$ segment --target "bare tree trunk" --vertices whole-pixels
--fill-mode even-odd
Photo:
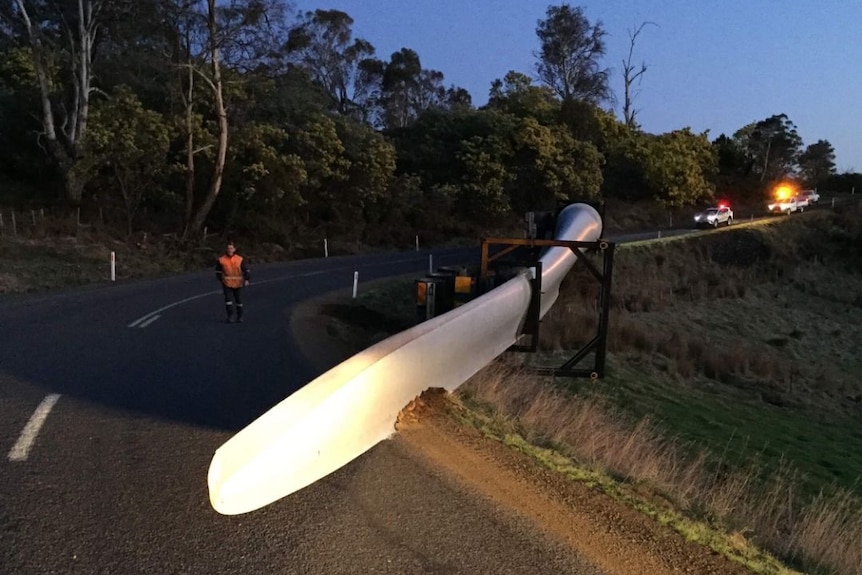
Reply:
[[[133,220],[139,203],[137,199],[132,197],[129,192],[128,188],[120,174],[118,169],[114,165],[114,173],[115,179],[120,189],[126,210],[127,224],[127,237],[131,237],[133,230]]]
[[[207,195],[184,232],[184,240],[201,230],[206,219],[213,206],[220,191],[222,183],[228,143],[228,125],[226,108],[224,102],[218,43],[218,26],[216,18],[216,0],[208,0],[208,30],[209,34],[212,78],[210,84],[213,95],[215,108],[218,117],[219,133],[217,152],[209,189]]]
[[[61,105],[58,110],[67,115],[61,117],[60,130],[56,129],[58,124],[51,98],[51,88],[47,71],[48,49],[43,42],[43,32],[31,19],[24,0],[15,0],[19,15],[27,31],[34,67],[39,87],[42,112],[42,124],[49,154],[63,175],[66,199],[73,207],[80,203],[85,182],[83,174],[75,173],[75,167],[83,155],[82,142],[85,135],[89,111],[89,97],[91,92],[93,41],[98,30],[97,16],[101,6],[101,0],[77,0],[78,20],[76,28],[68,27],[64,31],[68,39],[67,51],[72,75],[71,103],[68,107]]]
[[[768,141],[766,150],[764,158],[764,162],[760,180],[761,184],[765,180],[769,163],[769,156],[771,149],[772,136]]]
[[[194,151],[193,101],[194,71],[190,61],[187,71],[188,77],[188,90],[185,103],[186,109],[186,158],[185,191],[186,200],[185,205],[185,210],[183,224],[187,228],[192,220],[194,207],[195,170]]]
[[[633,129],[637,127],[636,118],[638,111],[633,106],[633,101],[635,96],[632,92],[632,86],[637,81],[638,83],[647,69],[646,64],[642,62],[639,70],[635,73],[635,67],[632,63],[633,52],[637,38],[643,29],[648,24],[655,24],[651,22],[644,22],[634,31],[629,30],[630,45],[627,59],[623,61],[624,95],[623,113],[625,122],[628,127]]]

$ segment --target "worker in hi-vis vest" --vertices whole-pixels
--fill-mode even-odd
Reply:
[[[250,272],[244,259],[237,253],[233,242],[228,242],[225,253],[219,258],[215,268],[217,278],[221,282],[224,294],[227,317],[226,322],[233,323],[233,311],[236,307],[236,322],[243,322],[243,305],[241,297],[242,288],[249,285],[250,277]]]

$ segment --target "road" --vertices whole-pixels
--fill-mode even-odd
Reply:
[[[259,267],[246,294],[246,324],[224,324],[219,286],[210,272],[123,285],[92,288],[3,303],[0,315],[0,574],[142,573],[323,573],[595,573],[571,549],[540,533],[522,519],[470,493],[413,456],[401,440],[385,442],[340,471],[278,503],[246,516],[219,516],[209,505],[205,473],[214,450],[236,431],[318,374],[299,354],[287,321],[297,303],[321,293],[351,286],[355,270],[363,280],[427,270],[427,253],[405,253],[352,258],[333,258]],[[463,251],[433,252],[436,266],[473,261]]]

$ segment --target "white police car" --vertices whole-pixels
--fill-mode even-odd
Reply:
[[[717,206],[708,208],[694,216],[694,222],[696,227],[718,227],[720,224],[731,225],[733,221],[733,213],[730,207],[724,203]]]

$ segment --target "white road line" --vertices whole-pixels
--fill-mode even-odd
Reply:
[[[27,459],[31,448],[42,426],[51,410],[60,398],[60,394],[50,394],[44,398],[37,408],[24,428],[18,440],[8,454],[9,461],[23,461]]]
[[[170,304],[146,314],[127,325],[131,328],[135,327],[139,324],[147,320],[152,316],[157,315],[166,310],[185,303],[204,297],[220,293],[222,291],[213,291],[196,295]]]
[[[139,324],[138,325],[137,327],[141,328],[145,328],[160,318],[160,315],[156,315],[149,318],[143,322]]]
[[[216,290],[189,297],[169,304],[146,314],[131,322],[127,327],[131,328],[138,327],[142,328],[145,327],[157,319],[162,312],[177,306],[205,297],[222,293],[221,290]],[[253,282],[252,285],[256,285],[299,278],[309,277],[348,270],[354,270],[356,266],[345,266],[347,267],[336,268],[300,274],[293,274],[272,279]],[[426,261],[424,258],[417,258],[415,255],[410,257],[402,259],[363,265],[360,267],[367,268],[410,262],[415,260]]]

